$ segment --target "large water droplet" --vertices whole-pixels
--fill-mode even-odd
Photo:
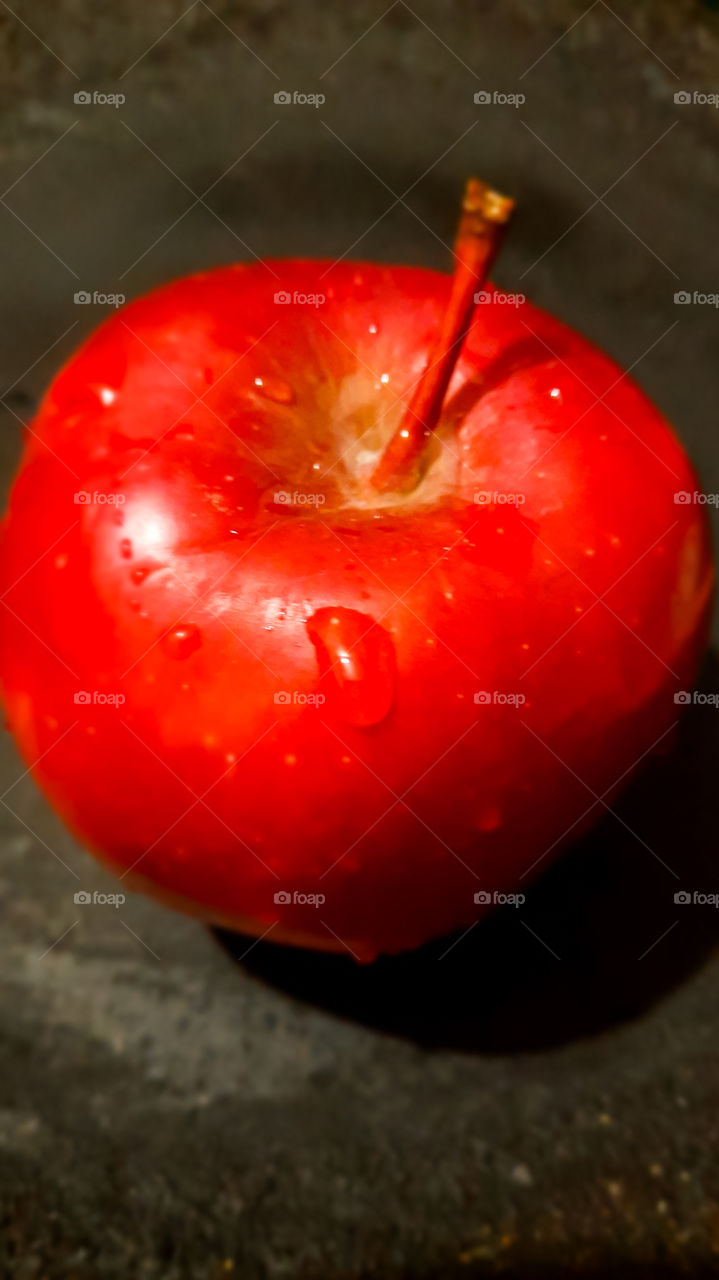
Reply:
[[[123,558],[128,559],[132,557],[132,544],[130,540],[126,538],[120,541],[119,545],[120,553]]]
[[[317,610],[306,622],[309,636],[316,650],[322,679],[320,688],[327,693],[329,710],[333,705],[343,719],[356,727],[366,727],[379,723],[388,713],[394,700],[396,681],[396,660],[393,642],[388,632],[365,613],[342,607],[329,607]]]
[[[489,803],[486,807],[481,810],[477,818],[476,823],[477,829],[483,833],[491,833],[497,830],[501,827],[503,819],[502,813],[498,806]]]
[[[130,571],[130,579],[138,585],[145,581],[146,577],[150,577],[151,573],[156,573],[159,568],[165,568],[165,564],[163,564],[159,561],[147,561],[142,564],[137,564]]]
[[[285,380],[269,375],[254,378],[254,385],[260,395],[276,403],[288,405],[295,402],[295,394],[293,389]]]
[[[194,427],[188,422],[183,422],[178,425],[173,427],[167,432],[166,439],[171,440],[190,440],[194,438]]]
[[[174,659],[184,659],[201,646],[202,640],[199,628],[193,624],[184,624],[174,628],[162,638],[162,648],[167,655]]]

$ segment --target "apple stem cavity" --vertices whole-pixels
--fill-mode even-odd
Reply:
[[[455,269],[448,305],[424,370],[414,388],[414,392],[401,421],[385,449],[369,481],[378,492],[408,492],[415,488],[422,476],[427,457],[427,443],[438,423],[449,384],[472,320],[479,294],[499,251],[515,202],[477,179],[469,179],[465,189],[454,247]]]

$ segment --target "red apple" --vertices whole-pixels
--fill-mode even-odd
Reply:
[[[404,267],[294,260],[221,268],[165,286],[107,319],[55,378],[32,425],[2,534],[0,666],[4,701],[17,743],[37,781],[77,836],[133,886],[210,920],[280,941],[352,952],[362,959],[411,947],[473,922],[498,892],[516,890],[605,808],[615,791],[676,720],[675,692],[691,686],[705,638],[713,575],[703,509],[674,495],[698,488],[689,463],[668,425],[628,376],[587,341],[530,303],[505,302],[489,284],[475,309],[468,290],[481,287],[507,210],[495,217],[486,203],[458,236],[456,277]]]

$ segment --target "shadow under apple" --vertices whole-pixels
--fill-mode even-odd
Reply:
[[[425,1045],[477,1052],[535,1051],[593,1034],[639,1015],[704,963],[719,936],[719,910],[709,905],[675,902],[677,892],[718,893],[717,832],[719,825],[719,708],[708,703],[685,708],[671,754],[654,758],[626,791],[592,831],[526,890],[526,903],[520,908],[503,908],[454,938],[443,938],[410,952],[362,966],[352,959],[266,943],[257,943],[241,962],[247,971],[293,996],[360,1023]],[[707,694],[719,691],[719,660],[712,654],[706,661],[698,688]],[[226,930],[214,930],[222,946],[237,959],[247,951],[249,939]]]

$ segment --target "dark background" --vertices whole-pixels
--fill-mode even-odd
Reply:
[[[114,887],[48,812],[5,735],[2,741],[0,996],[0,1273],[20,1279],[293,1277],[658,1276],[719,1274],[719,976],[716,911],[673,906],[676,887],[717,891],[717,711],[691,707],[674,754],[656,762],[621,803],[621,815],[638,839],[611,817],[535,886],[522,913],[500,913],[460,941],[366,969],[340,959],[302,955],[224,937],[136,897],[121,910],[74,907],[74,890]],[[104,310],[73,305],[76,289],[134,295],[183,272],[254,255],[351,255],[447,268],[459,189],[471,171],[517,196],[519,210],[495,277],[577,326],[628,367],[673,422],[710,492],[719,489],[717,311],[707,306],[675,306],[675,290],[719,291],[717,239],[719,111],[708,105],[675,105],[677,90],[719,92],[718,6],[682,0],[585,5],[574,0],[322,4],[163,1],[0,3],[0,151],[2,474],[7,484],[18,455],[21,427],[53,373]],[[274,105],[275,91],[324,92],[323,107]],[[522,107],[473,104],[478,89],[527,95]],[[78,89],[127,95],[122,107],[74,104]],[[702,678],[705,691],[719,690],[719,666],[710,658]]]

